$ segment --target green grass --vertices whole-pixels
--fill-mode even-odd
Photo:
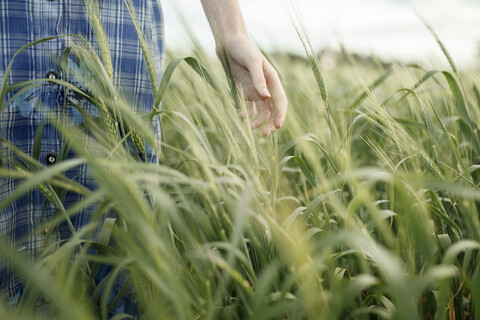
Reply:
[[[0,250],[26,280],[28,289],[14,315],[20,319],[32,319],[38,297],[46,297],[49,302],[45,319],[87,319],[108,318],[108,293],[119,272],[126,269],[138,300],[143,319],[441,319],[470,319],[478,317],[480,306],[480,232],[479,209],[480,151],[477,125],[480,121],[478,85],[480,77],[478,71],[424,70],[418,67],[393,64],[387,68],[359,63],[352,58],[325,72],[306,41],[307,59],[295,59],[279,53],[270,57],[281,75],[290,104],[285,126],[267,139],[249,129],[249,122],[239,119],[235,99],[219,63],[203,53],[199,47],[192,50],[196,58],[178,59],[176,53],[169,53],[167,70],[158,90],[156,103],[162,102],[163,142],[160,165],[145,163],[130,155],[128,138],[138,149],[155,138],[144,124],[149,115],[134,115],[112,84],[108,66],[101,67],[108,51],[103,49],[101,59],[85,46],[72,47],[72,52],[83,57],[84,67],[92,71],[98,92],[88,97],[106,116],[100,124],[90,122],[90,136],[79,136],[73,128],[58,127],[81,159],[68,160],[46,169],[33,157],[23,155],[27,167],[0,168],[0,175],[23,178],[23,184],[0,206],[4,206],[33,188],[40,188],[59,211],[51,226],[77,213],[92,202],[101,204],[95,221],[109,209],[118,213],[117,220],[106,220],[99,241],[90,236],[95,223],[75,232],[74,238],[64,244],[46,243],[43,255],[31,269],[25,262],[25,257],[11,251],[5,239],[0,242]],[[62,172],[82,162],[89,163],[100,184],[93,192],[62,178]],[[90,280],[100,261],[114,264],[111,274],[98,286]],[[84,201],[71,208],[62,208],[61,189],[84,194]],[[1,303],[0,312],[6,315],[13,313],[7,303]],[[3,84],[1,93],[21,87]],[[87,248],[97,249],[97,255],[87,255]],[[113,120],[119,122],[118,128],[110,125]]]

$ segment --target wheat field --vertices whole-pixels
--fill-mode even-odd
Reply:
[[[242,120],[237,113],[246,106],[219,63],[195,43],[186,58],[169,51],[163,78],[153,81],[157,106],[151,114],[135,114],[112,83],[107,46],[98,53],[80,44],[71,51],[82,58],[97,90],[87,97],[101,112],[100,124],[92,121],[88,136],[79,136],[72,127],[57,127],[80,157],[46,168],[31,155],[23,154],[10,145],[24,165],[13,163],[0,168],[0,176],[21,179],[22,183],[0,206],[4,207],[36,187],[60,212],[50,223],[53,228],[94,203],[100,208],[93,222],[75,233],[67,243],[46,242],[43,254],[30,266],[25,256],[12,250],[5,238],[0,241],[1,255],[25,281],[28,291],[15,309],[6,302],[0,303],[1,318],[20,319],[443,319],[477,319],[480,306],[480,225],[479,214],[480,144],[479,140],[480,104],[479,70],[458,70],[444,47],[451,69],[425,70],[422,66],[384,63],[374,57],[363,59],[345,52],[337,54],[335,68],[323,68],[321,56],[311,49],[306,35],[297,27],[298,35],[305,48],[305,57],[279,53],[266,54],[281,76],[290,103],[285,126],[267,138],[249,128],[249,120]],[[88,190],[63,176],[64,171],[85,162],[98,180],[98,189]],[[160,164],[144,162],[138,154],[157,144],[147,124],[154,116],[161,116],[163,137],[156,150],[160,155]],[[120,314],[112,316],[109,312],[122,295],[136,295],[139,315]],[[84,195],[84,200],[69,208],[63,208],[60,195],[66,190]],[[36,82],[12,84],[3,81],[0,94],[42,84]],[[113,265],[111,271],[100,284],[92,280],[101,263]],[[127,280],[117,297],[109,295],[117,278],[122,275]],[[51,80],[77,91],[75,87],[60,80]],[[100,220],[100,237],[92,236]],[[38,299],[49,302],[39,311]],[[102,219],[109,212],[115,216]]]

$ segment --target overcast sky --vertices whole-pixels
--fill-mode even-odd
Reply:
[[[480,0],[295,0],[239,0],[250,35],[260,46],[268,50],[277,49],[301,52],[301,45],[293,29],[289,16],[292,11],[292,3],[296,4],[313,45],[317,49],[329,48],[338,49],[341,42],[351,52],[368,53],[372,52],[385,59],[394,58],[409,62],[423,62],[433,66],[444,64],[445,60],[435,41],[415,13],[415,9],[431,24],[459,66],[466,66],[474,63],[478,66],[480,51]],[[214,42],[200,4],[200,0],[162,0],[165,17],[167,46],[174,48],[186,45],[183,25],[173,7],[177,5],[196,36],[213,53]]]

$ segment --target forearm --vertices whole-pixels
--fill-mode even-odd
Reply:
[[[205,14],[209,22],[215,38],[217,45],[224,43],[226,39],[239,36],[243,37],[247,37],[247,33],[243,17],[237,0],[201,0]]]

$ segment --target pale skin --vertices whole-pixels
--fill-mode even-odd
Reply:
[[[231,73],[236,83],[242,88],[246,101],[248,117],[257,116],[251,122],[252,129],[256,129],[266,123],[262,130],[262,135],[267,136],[282,126],[286,116],[288,101],[277,72],[252,42],[248,36],[243,18],[237,0],[201,0],[207,18],[211,26],[216,42],[218,57],[224,52],[229,64]],[[246,117],[241,111],[240,116]]]

